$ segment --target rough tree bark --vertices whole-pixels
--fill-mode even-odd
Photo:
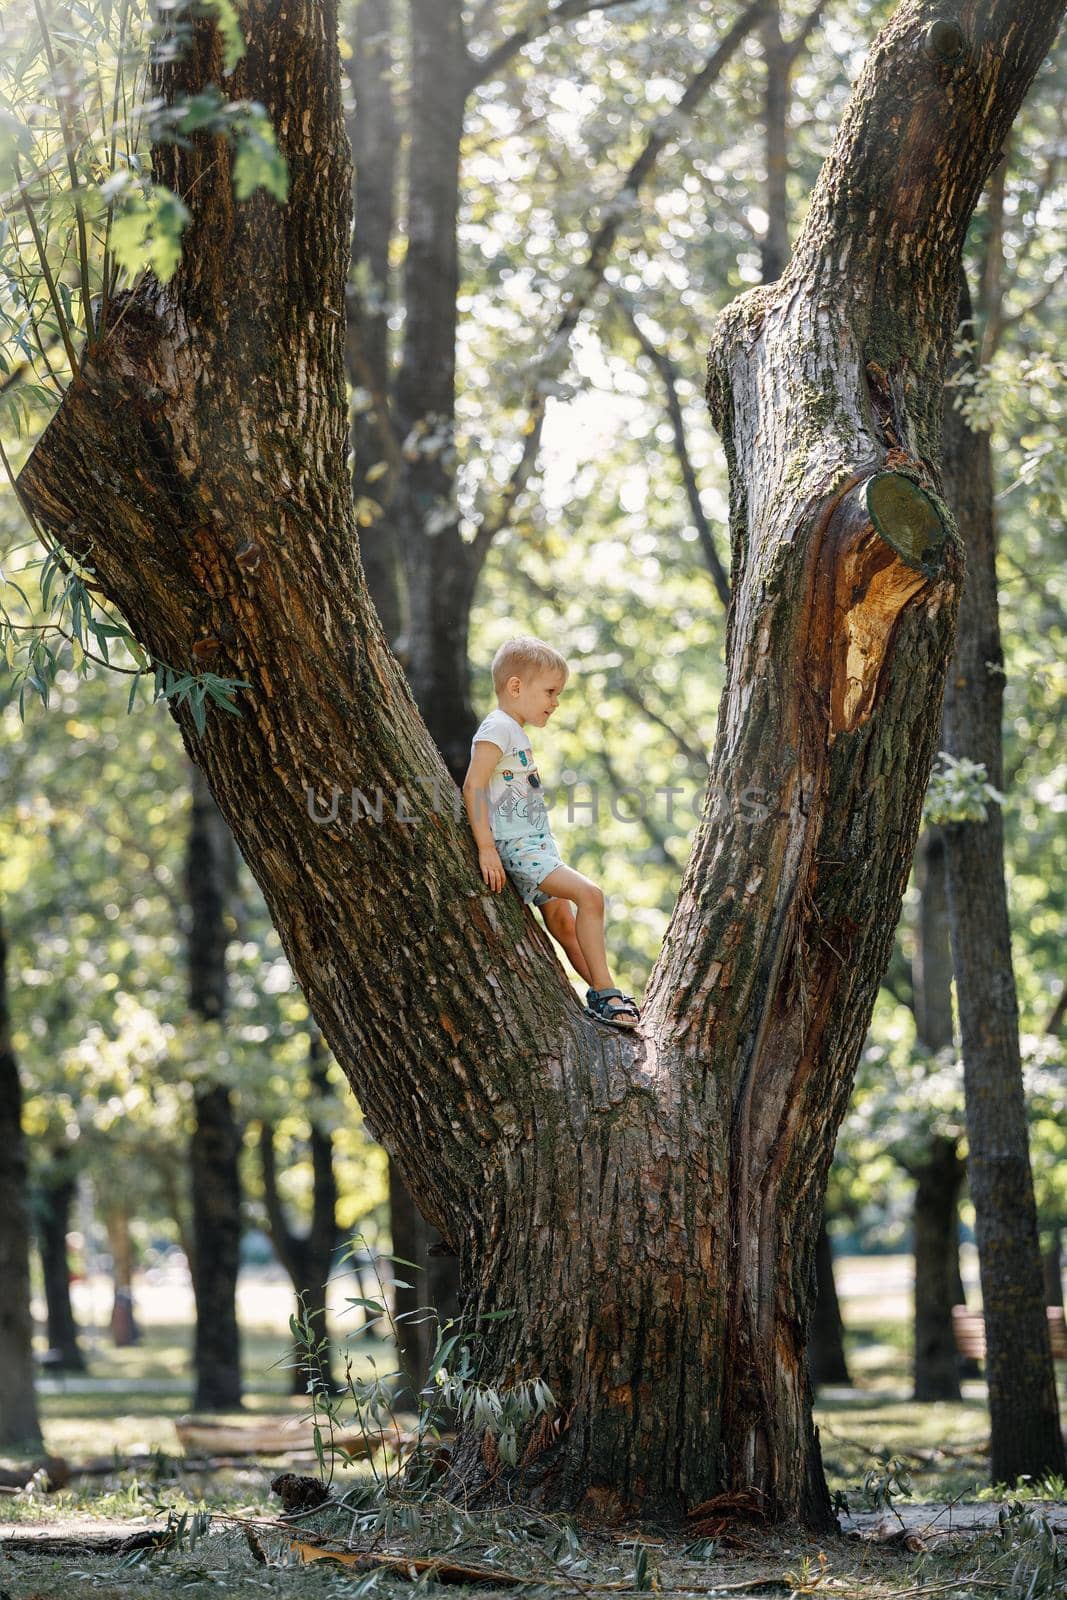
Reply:
[[[59,1355],[52,1370],[84,1372],[87,1364],[80,1346],[70,1295],[70,1264],[67,1243],[71,1211],[76,1189],[69,1149],[61,1146],[51,1152],[33,1189],[31,1207],[34,1214],[47,1312],[47,1333],[49,1349]]]
[[[284,224],[263,195],[234,206],[226,146],[208,136],[152,151],[155,170],[192,209],[182,268],[166,288],[148,280],[131,294],[28,461],[20,485],[45,525],[83,557],[151,652],[172,663],[206,656],[249,681],[235,716],[211,716],[201,737],[183,707],[178,722],[263,889],[291,964],[326,1037],[423,1210],[458,1251],[471,1312],[510,1311],[487,1328],[480,1376],[499,1385],[542,1375],[561,1402],[553,1424],[521,1439],[519,1468],[503,1472],[486,1440],[461,1433],[453,1461],[455,1490],[618,1515],[678,1515],[723,1488],[754,1485],[772,1514],[830,1523],[804,1361],[815,1238],[827,1166],[898,913],[933,752],[959,579],[958,544],[912,479],[935,486],[941,391],[964,230],[990,164],[1053,35],[1063,2],[964,4],[961,54],[918,0],[907,0],[871,51],[790,266],[779,283],[746,296],[719,319],[709,396],[731,460],[734,578],[723,701],[707,806],[635,1038],[611,1033],[584,1017],[546,940],[514,895],[485,892],[452,787],[370,604],[353,530],[343,372],[349,157],[342,123],[334,6],[299,0],[280,12],[263,2],[239,8],[251,47],[223,89],[264,103],[292,169]],[[189,54],[153,70],[165,98],[220,76],[220,44],[210,21],[195,21]],[[347,805],[354,784],[376,809]]]
[[[1045,1291],[1031,1169],[1004,863],[1001,806],[990,799],[985,820],[945,826],[949,915],[962,1038],[968,1147],[967,1174],[973,1203],[986,1336],[986,1372],[991,1420],[991,1481],[1013,1483],[1022,1473],[1037,1478],[1066,1470],[1045,1307]],[[991,785],[1000,790],[1003,782],[1001,729],[1003,678],[998,609],[992,451],[989,434],[970,430],[950,403],[945,408],[946,490],[966,538],[968,591],[945,697],[945,747],[952,755],[982,762]],[[971,316],[965,283],[960,305],[966,322]]]
[[[274,1125],[261,1123],[259,1144],[266,1213],[271,1240],[320,1341],[326,1334],[327,1285],[338,1241],[336,1213],[338,1195],[331,1134],[321,1126],[322,1111],[331,1097],[320,1033],[312,1023],[308,1047],[308,1073],[312,1094],[308,1104],[309,1141],[312,1169],[312,1213],[306,1233],[298,1234],[289,1227],[278,1186]],[[310,1384],[327,1389],[335,1388],[329,1353],[325,1351],[323,1358],[293,1369],[292,1392],[304,1394]]]
[[[190,1148],[193,1258],[191,1264],[197,1320],[194,1339],[195,1405],[198,1410],[230,1410],[242,1406],[242,1390],[236,1298],[241,1228],[241,1194],[238,1164],[241,1142],[230,1089],[223,1084],[210,1082],[195,1093],[195,1125]],[[189,1004],[193,1015],[208,1021],[221,1021],[226,1009],[227,991],[226,951],[228,939],[225,923],[227,894],[234,872],[232,836],[200,769],[194,766],[186,867],[190,915],[188,948]]]
[[[0,1311],[0,1446],[40,1447],[41,1435],[36,1400],[30,1303],[29,1218],[27,1195],[27,1155],[22,1123],[22,1089],[13,1045],[8,982],[8,948],[3,920],[0,915],[0,1280],[4,1287]]]

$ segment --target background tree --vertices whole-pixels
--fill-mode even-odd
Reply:
[[[30,1202],[36,1227],[46,1304],[48,1346],[53,1358],[53,1368],[71,1372],[84,1372],[86,1363],[80,1345],[70,1295],[70,1265],[67,1244],[72,1208],[76,1191],[76,1169],[71,1148],[61,1146],[48,1153],[34,1185]]]
[[[241,1406],[242,1387],[236,1301],[241,1231],[241,1191],[238,1165],[241,1139],[229,1085],[209,1082],[198,1088],[195,1098],[195,1125],[190,1151],[193,1256],[191,1266],[197,1310],[194,1358],[196,1377],[195,1405],[198,1409],[227,1410]],[[189,1005],[194,1016],[210,1024],[222,1024],[227,1008],[228,901],[236,876],[236,852],[231,833],[199,769],[192,767],[192,805],[185,867],[190,912],[188,942]]]
[[[1003,685],[997,597],[990,435],[967,428],[954,410],[945,412],[947,490],[968,540],[970,588],[944,707],[948,754],[980,764],[989,786],[980,817],[947,824],[946,872],[951,934],[962,1032],[968,1139],[968,1177],[975,1206],[987,1347],[986,1368],[992,1427],[992,1474],[996,1481],[1064,1472],[1065,1458],[1047,1324],[1020,1055],[1018,1011],[1011,954],[999,796],[1003,778],[1001,731]],[[964,284],[961,305],[968,322],[971,303]]]
[[[29,1297],[29,1227],[26,1186],[26,1153],[22,1125],[22,1096],[17,1063],[12,1044],[8,990],[7,945],[4,923],[0,920],[0,1170],[0,1257],[5,1291],[0,1314],[0,1441],[5,1446],[17,1445],[32,1446],[40,1443],[40,1427],[37,1413]]]

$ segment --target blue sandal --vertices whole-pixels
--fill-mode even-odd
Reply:
[[[640,1019],[640,1012],[633,998],[616,988],[597,990],[590,988],[586,996],[586,1009],[588,1014],[599,1020],[627,1030],[635,1028]],[[618,1002],[612,1006],[613,999]]]

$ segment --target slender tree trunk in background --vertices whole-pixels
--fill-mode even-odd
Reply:
[[[951,1319],[956,1283],[954,1266],[958,1266],[958,1202],[966,1169],[955,1139],[933,1136],[922,1160],[911,1171],[915,1178],[914,1219],[915,1290],[914,1299],[914,1399],[924,1401],[960,1398],[958,1363]]]
[[[67,1243],[76,1184],[70,1171],[70,1152],[62,1148],[54,1153],[35,1187],[32,1208],[35,1213],[47,1313],[47,1333],[49,1349],[58,1353],[60,1360],[52,1369],[70,1372],[85,1372],[86,1364],[80,1345],[70,1296],[70,1266]]]
[[[104,1219],[112,1260],[113,1302],[110,1320],[110,1330],[114,1344],[118,1347],[126,1347],[140,1342],[140,1334],[135,1315],[133,1293],[134,1255],[129,1213],[124,1207],[112,1205],[106,1208]]]
[[[829,1160],[893,937],[934,751],[961,569],[957,544],[914,481],[934,486],[944,372],[964,233],[989,167],[1063,13],[1062,0],[970,4],[960,62],[917,0],[905,0],[861,74],[787,273],[728,308],[717,321],[708,395],[731,465],[734,565],[725,686],[706,806],[636,1036],[606,1030],[584,1015],[545,938],[515,896],[486,893],[463,819],[424,804],[414,825],[391,801],[447,774],[371,607],[354,536],[343,369],[350,168],[344,139],[334,5],[296,0],[281,12],[265,3],[237,8],[250,45],[221,92],[262,102],[290,164],[292,187],[282,220],[265,194],[233,204],[229,148],[207,135],[153,149],[153,169],[191,208],[182,265],[165,287],[148,278],[116,304],[116,320],[24,466],[19,485],[46,528],[93,561],[95,579],[158,659],[188,662],[195,641],[218,640],[215,662],[245,680],[236,717],[210,714],[200,734],[187,704],[174,713],[263,890],[291,965],[327,1040],[421,1208],[458,1252],[469,1311],[513,1313],[484,1327],[479,1376],[497,1386],[543,1376],[560,1402],[554,1425],[522,1430],[517,1468],[505,1470],[483,1430],[459,1430],[449,1492],[569,1508],[603,1519],[680,1516],[715,1493],[755,1487],[772,1516],[831,1526],[805,1362],[814,1251]],[[214,23],[196,18],[187,55],[154,62],[152,87],[166,103],[213,80],[222,59]],[[389,796],[380,820],[330,806],[353,787]],[[107,453],[105,481],[85,466]]]
[[[158,1175],[168,1214],[175,1224],[177,1243],[185,1258],[191,1273],[195,1251],[192,1238],[188,1186],[188,1162],[180,1159],[172,1152],[161,1153],[158,1164]]]
[[[407,675],[420,712],[453,778],[461,784],[469,760],[470,740],[476,724],[469,685],[468,628],[477,572],[474,547],[461,536],[456,492],[455,419],[455,374],[459,279],[458,236],[460,148],[471,72],[462,25],[462,0],[410,0],[411,58],[408,242],[404,260],[405,325],[394,399],[398,433],[411,444],[398,511],[398,529],[409,609]]]
[[[1050,1241],[1042,1255],[1046,1305],[1064,1310],[1064,1298],[1062,1268],[1062,1230],[1058,1227],[1051,1230]]]
[[[191,1264],[196,1310],[194,1353],[196,1410],[230,1410],[242,1406],[239,1330],[235,1308],[241,1231],[241,1195],[238,1163],[241,1145],[231,1091],[219,1083],[198,1090],[195,1096],[195,1125],[191,1146],[193,1260]],[[188,951],[189,1003],[193,1015],[206,1021],[222,1021],[227,1001],[226,947],[226,903],[233,876],[233,839],[199,767],[192,767],[192,803],[186,865],[190,918]]]
[[[303,1310],[310,1320],[316,1344],[327,1337],[327,1287],[338,1239],[336,1213],[338,1194],[334,1165],[332,1135],[320,1125],[331,1094],[320,1033],[313,1024],[309,1034],[308,1065],[311,1094],[308,1104],[310,1153],[312,1165],[312,1214],[307,1233],[297,1234],[288,1225],[277,1182],[274,1127],[267,1122],[260,1126],[260,1157],[269,1233],[276,1252],[291,1279],[297,1299],[297,1315]],[[332,1390],[336,1387],[328,1348],[292,1370],[293,1393],[304,1394],[315,1388]]]
[[[354,162],[354,226],[351,251],[352,271],[347,294],[347,368],[354,392],[367,398],[354,407],[352,423],[353,484],[362,559],[367,582],[387,638],[405,658],[406,597],[403,591],[395,502],[403,487],[404,460],[390,415],[389,317],[391,290],[390,250],[396,225],[395,196],[400,139],[393,99],[393,0],[363,0],[355,8],[351,71],[356,105],[350,128]]]
[[[1012,1483],[1023,1473],[1036,1478],[1066,1470],[1047,1324],[1043,1277],[1029,1151],[1004,865],[1002,812],[998,803],[988,800],[986,820],[945,826],[949,913],[963,1045],[970,1191],[974,1205],[987,1346],[986,1367],[992,1430],[991,1481]],[[946,497],[955,510],[967,550],[967,597],[961,612],[959,640],[945,695],[946,749],[954,756],[981,762],[993,787],[1003,786],[1001,732],[1003,675],[998,613],[992,457],[989,434],[971,431],[950,401],[945,406]],[[965,285],[960,307],[969,321],[970,304]]]
[[[815,1271],[816,1287],[808,1347],[808,1360],[812,1382],[817,1388],[829,1385],[847,1385],[851,1383],[844,1347],[844,1327],[835,1281],[831,1240],[824,1220],[819,1230],[815,1247]]]
[[[945,871],[945,849],[942,830],[928,826],[922,835],[916,857],[916,876],[920,897],[913,976],[914,1011],[917,1040],[924,1051],[935,1053],[952,1047],[954,1041],[951,987],[953,975]]]
[[[394,228],[397,137],[391,85],[384,71],[391,59],[392,0],[372,0],[356,9],[354,154],[356,225],[352,236],[357,303],[348,319],[349,376],[376,397],[377,404],[354,423],[354,494],[378,496],[384,511],[359,533],[367,584],[388,638],[398,643],[417,706],[455,782],[462,784],[476,721],[470,696],[468,635],[476,572],[473,549],[460,536],[455,505],[455,353],[459,275],[457,230],[460,145],[469,85],[469,66],[457,0],[421,0],[412,7],[411,155],[407,182],[412,233],[405,256],[404,299],[409,309],[393,416],[387,323],[388,257]],[[424,1221],[390,1160],[393,1252],[422,1266],[410,1290],[396,1290],[398,1312],[431,1303],[444,1318],[458,1303],[458,1263],[454,1257],[428,1257],[429,1246],[441,1236]],[[405,1338],[402,1367],[416,1393],[424,1385],[433,1348],[433,1321],[420,1316],[400,1322]],[[380,470],[379,462],[389,470],[366,487],[367,470]],[[412,441],[405,456],[396,449],[401,439]],[[372,284],[369,294],[360,293],[363,276]]]
[[[400,1404],[406,1408],[415,1408],[419,1391],[425,1382],[431,1358],[434,1327],[432,1318],[424,1318],[423,1308],[434,1303],[428,1274],[429,1258],[427,1254],[430,1233],[404,1181],[396,1161],[390,1156],[388,1168],[390,1221],[392,1254],[403,1259],[395,1264],[397,1277],[412,1286],[394,1290],[394,1315],[398,1320],[399,1365],[404,1376],[404,1387],[397,1392]],[[401,1262],[413,1263],[411,1268]]]
[[[959,1368],[952,1317],[959,1271],[959,1201],[965,1170],[958,1153],[958,1140],[932,1133],[925,1150],[908,1161],[906,1169],[916,1183],[913,1204],[914,1298],[913,1353],[914,1397],[918,1400],[960,1399]],[[944,843],[939,829],[927,827],[916,855],[916,876],[920,899],[913,978],[916,1035],[919,1048],[932,1054],[953,1046],[952,969],[945,880]]]
[[[22,1091],[13,1044],[9,994],[8,948],[3,920],[0,914],[0,1284],[4,1285],[0,1302],[0,1447],[40,1448],[41,1436],[36,1399],[30,1302],[29,1219],[26,1146],[22,1125]]]
[[[783,40],[779,0],[774,0],[760,31],[765,70],[764,91],[764,123],[766,166],[766,208],[768,220],[761,246],[761,273],[764,284],[776,281],[784,271],[789,258],[789,238],[787,196],[789,79],[791,64],[790,50]]]

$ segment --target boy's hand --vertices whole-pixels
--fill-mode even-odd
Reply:
[[[498,850],[493,846],[479,850],[479,862],[482,875],[488,887],[495,892],[502,890],[506,881],[506,876]]]

